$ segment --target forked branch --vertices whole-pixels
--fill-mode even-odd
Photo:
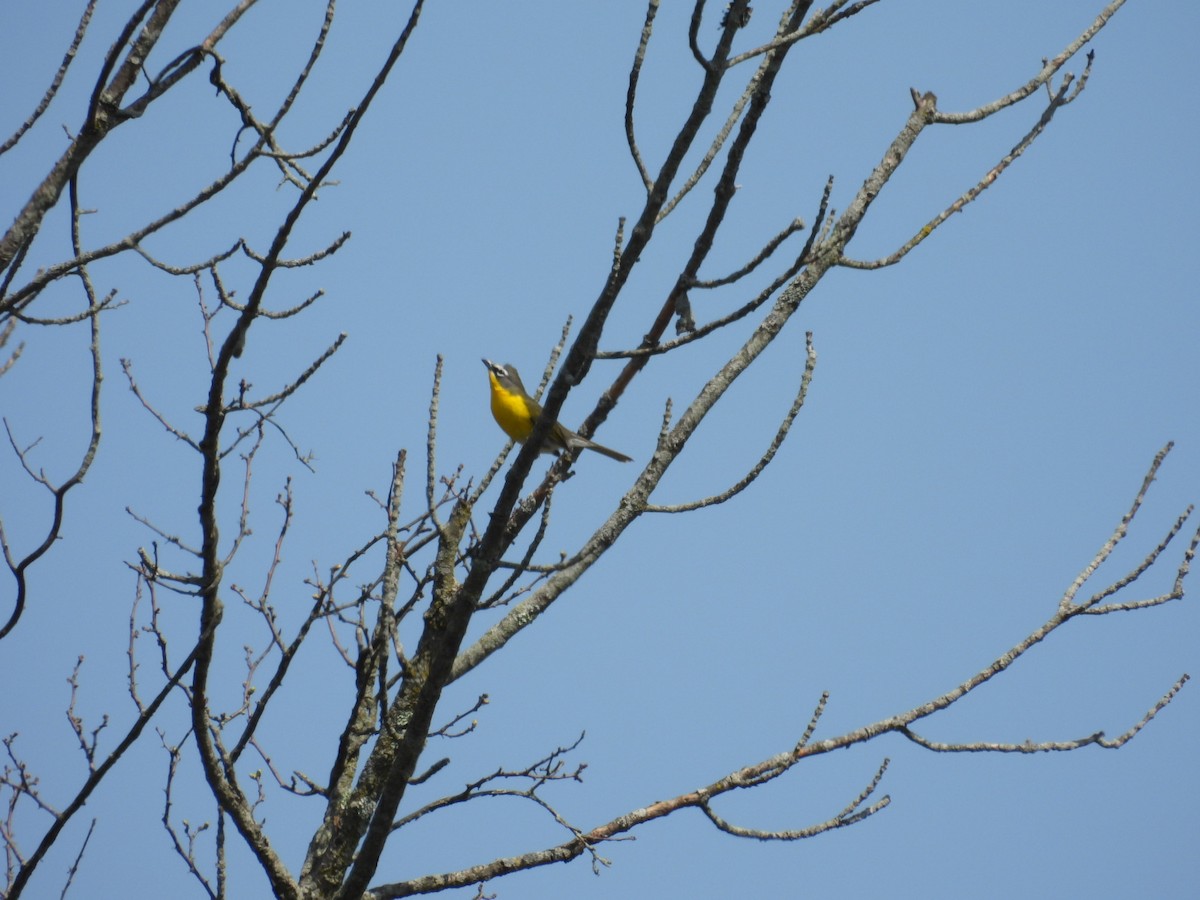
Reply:
[[[1086,85],[1093,59],[1093,53],[1089,51],[1084,72],[1071,91],[1073,76],[1067,75],[1032,129],[972,187],[926,224],[898,249],[888,256],[871,261],[861,261],[843,257],[838,265],[858,269],[877,269],[892,265],[898,262],[955,213],[961,212],[985,190],[992,185],[1007,168],[1026,151],[1035,139],[1043,133],[1058,109],[1073,101]],[[940,113],[934,118],[935,123],[944,122],[944,117]]]

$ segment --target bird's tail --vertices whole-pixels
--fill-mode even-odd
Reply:
[[[624,454],[572,433],[572,445],[583,448],[593,450],[603,455],[620,462],[631,462],[632,458]]]

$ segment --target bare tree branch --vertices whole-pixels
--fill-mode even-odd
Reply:
[[[806,337],[806,364],[799,389],[791,407],[785,416],[768,448],[759,460],[743,478],[721,493],[687,503],[667,505],[646,504],[646,512],[676,513],[694,510],[723,503],[742,491],[752,483],[772,460],[785,439],[796,416],[805,402],[815,367],[817,357],[812,340],[812,332],[807,332]]]
[[[46,553],[58,538],[62,527],[66,496],[76,485],[80,484],[92,465],[101,440],[100,396],[103,374],[100,346],[100,318],[98,314],[102,301],[98,298],[86,268],[81,267],[79,272],[89,312],[91,377],[89,410],[90,428],[87,445],[73,474],[56,486],[41,472],[35,473],[29,464],[24,452],[18,448],[7,420],[5,426],[13,449],[27,473],[50,492],[53,499],[52,520],[41,543],[18,561],[14,558],[0,518],[0,546],[15,582],[15,594],[12,610],[7,620],[0,628],[0,640],[11,633],[25,609],[28,588],[27,569]],[[79,247],[79,209],[74,181],[71,185],[72,225],[72,240],[75,247]]]
[[[1094,54],[1089,50],[1085,71],[1073,90],[1069,92],[1072,82],[1072,76],[1066,76],[1058,90],[1053,94],[1049,103],[1036,124],[981,180],[926,224],[901,247],[888,256],[867,262],[843,258],[839,264],[849,268],[864,269],[874,269],[892,265],[898,262],[951,216],[961,211],[996,181],[1000,174],[1019,157],[1045,129],[1058,109],[1074,100],[1086,85]],[[914,90],[914,100],[918,96]]]
[[[634,122],[634,115],[637,87],[658,7],[658,0],[649,0],[639,43],[630,72],[625,107],[625,128],[627,143],[642,182],[648,193],[653,187],[653,181],[641,157],[636,138]]]
[[[89,25],[97,0],[89,0],[81,16],[72,40],[48,88],[32,113],[0,147],[0,155],[12,149],[37,121],[49,106],[56,95],[77,52]]]

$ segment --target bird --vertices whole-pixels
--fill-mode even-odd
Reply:
[[[491,411],[496,422],[511,439],[522,443],[528,439],[542,413],[542,407],[527,392],[515,367],[510,364],[501,365],[484,358],[482,362],[488,370]],[[553,422],[540,452],[559,454],[564,450],[581,448],[593,450],[612,459],[623,462],[631,462],[631,457],[594,442],[568,429],[558,422]]]

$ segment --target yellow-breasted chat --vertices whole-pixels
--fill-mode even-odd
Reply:
[[[482,362],[488,370],[491,411],[496,422],[511,439],[521,443],[528,439],[542,413],[542,407],[527,392],[515,367],[510,364],[501,365],[484,358]],[[551,428],[543,444],[541,452],[558,454],[565,449],[590,449],[616,460],[624,462],[632,461],[630,457],[587,439],[568,429],[556,421]]]

